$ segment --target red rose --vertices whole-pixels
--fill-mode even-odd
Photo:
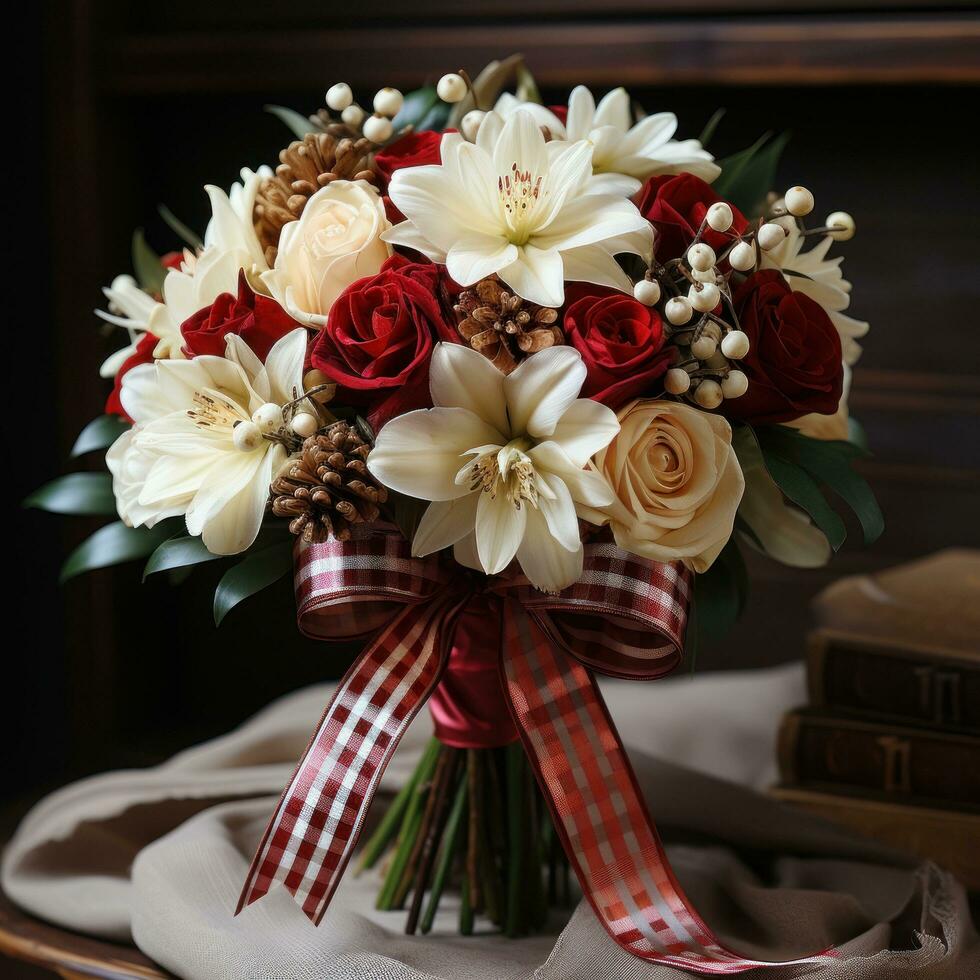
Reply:
[[[238,296],[227,293],[219,295],[211,305],[200,310],[182,324],[181,331],[184,339],[183,352],[189,357],[204,355],[225,356],[225,337],[229,334],[236,334],[244,340],[260,360],[264,361],[273,345],[281,338],[300,326],[275,300],[261,294],[254,293],[247,283],[244,271],[239,273]]]
[[[843,373],[840,337],[826,312],[814,301],[801,293],[792,291],[778,270],[763,270],[755,273],[739,286],[733,297],[741,328],[749,337],[751,349],[739,366],[749,378],[749,388],[743,396],[723,402],[726,416],[755,424],[787,422],[809,413],[832,414],[836,412],[842,393]]]
[[[442,136],[442,132],[424,131],[408,134],[376,154],[374,161],[376,170],[383,179],[385,186],[389,182],[394,172],[403,168],[440,163],[440,145]]]
[[[684,173],[676,176],[667,175],[650,178],[643,186],[635,199],[638,209],[653,225],[656,231],[654,246],[658,261],[663,262],[684,255],[692,242],[710,206],[722,200],[705,181],[690,174]],[[726,249],[736,236],[742,234],[749,222],[734,205],[730,205],[733,213],[733,224],[728,232],[722,233],[707,228],[701,238],[718,253]]]
[[[378,274],[356,281],[339,296],[331,308],[325,326],[313,340],[310,363],[340,385],[343,400],[368,407],[370,421],[376,428],[395,415],[430,404],[428,389],[428,363],[437,337],[454,332],[446,321],[438,298],[440,269],[432,263],[413,263],[397,255],[388,260]]]
[[[158,338],[147,331],[138,341],[134,352],[123,363],[115,376],[113,389],[107,399],[104,410],[106,414],[115,414],[128,421],[132,421],[122,406],[120,395],[124,376],[131,370],[139,365],[152,363],[154,359],[153,352],[158,342]]]
[[[581,394],[617,409],[634,397],[652,392],[656,381],[667,371],[673,356],[673,349],[664,351],[664,332],[662,320],[656,309],[641,304],[631,296],[609,288],[575,283],[566,288],[567,302],[563,322],[567,342],[580,352],[588,372]]]

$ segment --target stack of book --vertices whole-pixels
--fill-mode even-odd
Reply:
[[[966,884],[980,889],[980,551],[950,550],[875,575],[843,579],[823,592],[814,603],[819,628],[811,635],[808,656],[809,705],[784,716],[779,738],[780,785],[773,790],[777,796],[884,842],[931,859],[957,874]]]

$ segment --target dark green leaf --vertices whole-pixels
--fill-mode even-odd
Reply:
[[[522,60],[516,68],[516,96],[518,100],[529,103],[542,104],[541,94],[533,74]]]
[[[292,109],[274,104],[265,105],[264,110],[275,116],[289,128],[297,139],[303,139],[306,135],[322,130],[311,119]]]
[[[419,523],[428,505],[427,502],[395,492],[390,491],[388,500],[394,521],[407,541],[412,542]]]
[[[840,517],[829,504],[818,486],[803,468],[778,456],[764,451],[765,464],[771,476],[785,496],[806,512],[825,535],[835,551],[841,547],[846,537],[846,529]]]
[[[181,535],[162,542],[151,555],[144,569],[143,578],[155,573],[190,566],[224,557],[210,552],[203,543],[202,538],[195,536]]]
[[[363,439],[373,446],[376,441],[376,434],[366,419],[359,415],[355,416],[355,427]]]
[[[167,206],[159,204],[158,211],[163,220],[178,237],[194,250],[203,249],[203,241],[190,227],[178,219]]]
[[[774,186],[777,166],[790,134],[786,132],[770,139],[771,134],[766,134],[750,147],[718,162],[722,172],[713,184],[713,189],[721,196],[731,202],[748,215],[760,214],[767,194]]]
[[[83,515],[109,515],[117,513],[111,485],[111,476],[107,473],[87,473],[73,473],[57,478],[35,491],[24,500],[23,506],[36,508],[56,513]]]
[[[160,256],[147,244],[143,229],[138,229],[133,233],[132,246],[132,261],[135,274],[140,285],[143,289],[152,294],[160,293],[167,270],[162,264]]]
[[[431,124],[440,118],[445,119],[449,113],[449,105],[438,98],[435,86],[426,86],[410,92],[405,95],[402,108],[393,120],[393,128],[396,133],[407,126],[411,126],[415,131],[442,128]]]
[[[748,599],[749,585],[749,578],[743,555],[736,539],[734,533],[717,559],[725,564],[733,579],[738,597],[738,615],[740,618]]]
[[[228,612],[244,600],[272,584],[292,570],[293,542],[292,538],[251,554],[226,572],[218,583],[214,598],[214,617],[216,626],[221,624]]]
[[[464,99],[452,106],[447,123],[450,127],[457,128],[463,116],[473,108],[489,109],[494,105],[500,93],[514,78],[519,66],[524,63],[522,55],[514,54],[501,61],[492,61],[485,66],[473,81],[473,94],[468,94]]]
[[[865,543],[870,544],[877,540],[884,529],[883,515],[868,484],[851,466],[852,459],[867,456],[866,452],[852,442],[819,440],[810,438],[795,430],[784,426],[770,426],[758,431],[759,440],[767,456],[776,455],[801,467],[840,496],[854,512],[861,524]]]
[[[706,644],[716,643],[725,636],[738,619],[740,608],[739,588],[731,567],[725,562],[715,561],[707,571],[694,576],[694,602],[696,610],[696,630],[698,650]]]
[[[146,557],[154,551],[159,544],[174,533],[174,521],[164,521],[152,528],[131,528],[120,522],[109,524],[97,531],[72,552],[62,567],[60,578],[62,583],[84,572]]]
[[[107,449],[122,434],[130,428],[130,424],[117,415],[106,414],[96,418],[86,425],[78,436],[70,453],[71,457],[77,457],[93,451]]]
[[[699,142],[706,148],[713,137],[721,120],[724,116],[726,112],[726,108],[718,108],[710,118],[704,127],[699,137]]]

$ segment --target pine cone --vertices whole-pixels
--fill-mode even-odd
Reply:
[[[387,491],[368,472],[365,462],[371,446],[346,422],[338,421],[329,426],[326,431],[309,437],[304,441],[299,455],[290,461],[270,487],[272,511],[277,516],[290,518],[289,530],[309,543],[323,543],[331,537],[341,541],[350,539],[353,525],[376,521],[380,514],[378,504],[387,501]]]
[[[558,315],[558,310],[529,302],[510,292],[496,276],[491,276],[462,291],[454,308],[459,333],[472,347],[485,355],[505,374],[509,374],[525,356],[563,342],[564,336],[561,328],[555,325]]]
[[[275,175],[265,180],[258,190],[253,213],[253,224],[270,266],[274,264],[281,231],[284,225],[300,217],[308,199],[320,189],[336,179],[374,179],[374,173],[369,167],[368,151],[373,144],[363,138],[337,137],[328,133],[313,133],[293,142],[279,154],[280,162]]]

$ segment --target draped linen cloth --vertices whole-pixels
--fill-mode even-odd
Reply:
[[[5,892],[26,910],[59,925],[117,941],[131,941],[168,970],[187,980],[348,980],[525,980],[665,980],[689,975],[680,969],[637,960],[615,945],[584,901],[566,918],[554,916],[547,934],[511,941],[486,930],[476,937],[457,937],[455,897],[446,895],[430,936],[404,936],[404,912],[375,912],[376,875],[346,876],[319,930],[312,925],[286,892],[278,890],[233,918],[241,880],[281,787],[331,691],[317,686],[279,700],[236,731],[188,751],[153,769],[105,774],[64,788],[41,802],[27,817],[3,857],[2,882]],[[751,977],[877,980],[909,978],[963,980],[980,974],[980,947],[963,888],[948,875],[785,806],[758,793],[775,779],[775,734],[781,712],[804,700],[802,668],[792,665],[772,670],[681,676],[650,685],[604,681],[601,686],[637,773],[641,789],[655,809],[671,862],[686,892],[722,940],[761,959],[782,959],[834,944],[842,957],[818,966],[771,966],[751,972]],[[410,775],[432,726],[423,713],[409,730],[381,782],[381,794],[395,792]]]

